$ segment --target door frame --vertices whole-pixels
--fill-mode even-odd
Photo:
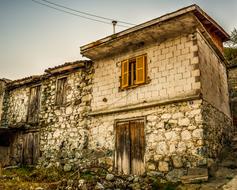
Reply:
[[[145,167],[146,159],[145,161],[146,145],[146,131],[147,117],[145,116],[136,116],[138,117],[125,118],[119,119],[115,119],[114,122],[113,131],[114,129],[114,144],[113,159],[113,170],[117,172],[116,163],[116,145],[117,147],[116,140],[116,129],[117,123],[122,122],[126,122],[139,120],[143,120],[144,124],[144,137],[145,141],[144,144],[145,148],[144,153],[144,165]]]

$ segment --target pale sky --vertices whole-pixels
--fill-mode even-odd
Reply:
[[[112,25],[99,23],[63,13],[35,3],[31,0],[0,0],[0,78],[16,79],[32,75],[42,74],[46,68],[81,59],[80,50],[80,46],[84,45],[91,42],[112,34]],[[237,0],[129,0],[49,0],[49,1],[82,11],[101,16],[132,23],[139,24],[192,4],[197,4],[214,19],[229,33],[235,26],[237,29]],[[126,29],[117,26],[117,32]]]

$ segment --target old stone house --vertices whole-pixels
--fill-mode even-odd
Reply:
[[[146,171],[160,171],[166,173],[176,168],[207,167],[216,160],[224,144],[230,141],[233,128],[229,102],[226,62],[223,56],[223,42],[229,39],[228,34],[211,18],[196,5],[193,5],[163,16],[81,47],[81,54],[92,61],[77,61],[46,70],[45,74],[14,81],[1,81],[3,87],[0,94],[0,99],[2,106],[0,151],[2,151],[0,158],[6,165],[22,163],[31,164],[37,163],[44,167],[57,166],[69,171],[78,165],[90,162],[105,163],[119,173],[132,174],[141,174]]]

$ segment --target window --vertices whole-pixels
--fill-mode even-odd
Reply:
[[[121,88],[123,89],[132,86],[143,84],[146,82],[147,72],[147,59],[146,55],[140,55],[142,56],[137,56],[137,57],[122,61],[121,66],[122,67],[121,72]]]
[[[29,104],[28,111],[28,118],[27,116],[28,123],[36,123],[38,122],[38,118],[40,105],[40,92],[41,86],[33,86],[35,87],[31,87],[30,90]]]
[[[64,78],[59,78],[57,81],[56,99],[56,105],[61,106],[59,105],[64,105],[66,102],[66,91],[67,77],[62,77]]]

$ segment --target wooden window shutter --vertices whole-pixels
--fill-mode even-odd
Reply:
[[[136,84],[140,84],[145,83],[146,75],[146,58],[143,54],[143,56],[138,56],[136,59]]]
[[[56,105],[60,105],[58,106],[65,104],[66,102],[66,89],[67,77],[63,77],[65,78],[61,78],[57,80],[57,84],[56,99]]]
[[[122,66],[121,64],[122,68],[122,70],[121,77],[122,75],[121,80],[121,88],[124,88],[128,86],[129,84],[129,64],[128,60],[124,60],[126,61],[122,61]]]
[[[29,123],[34,123],[38,122],[38,116],[40,105],[40,91],[41,87],[39,86],[34,87],[30,88],[30,94],[29,101],[28,114],[27,119]]]

